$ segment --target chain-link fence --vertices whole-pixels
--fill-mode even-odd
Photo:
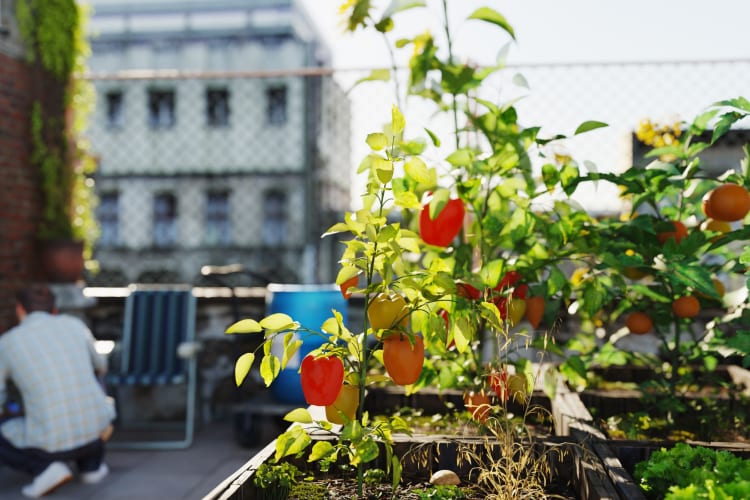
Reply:
[[[370,72],[311,70],[274,73],[100,74],[93,78],[98,100],[89,137],[101,161],[96,186],[101,201],[98,212],[102,235],[94,253],[103,271],[89,280],[102,285],[146,281],[199,282],[201,265],[237,263],[274,281],[331,281],[335,275],[335,263],[342,248],[334,241],[320,240],[319,235],[348,209],[357,206],[364,182],[353,173],[366,152],[365,137],[390,121],[391,105],[398,103],[407,119],[407,135],[423,135],[423,126],[448,139],[451,128],[428,103],[416,97],[397,96],[394,83],[375,82],[353,85]],[[610,126],[548,146],[573,157],[584,170],[620,171],[633,163],[633,132],[643,118],[665,123],[691,119],[712,102],[750,93],[750,60],[735,61],[607,64],[565,64],[509,67],[495,75],[483,87],[481,96],[496,102],[516,101],[520,124],[541,127],[541,136],[570,135],[585,120],[600,120]],[[582,186],[574,198],[594,212],[615,212],[620,208],[615,187],[601,184]],[[738,145],[728,145],[720,166],[736,167],[741,154]],[[437,166],[448,150],[427,153]],[[405,71],[398,78],[404,88]]]

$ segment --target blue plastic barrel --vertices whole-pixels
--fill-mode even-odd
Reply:
[[[347,301],[343,297],[339,288],[336,284],[314,285],[306,285],[268,284],[266,299],[267,313],[286,313],[302,326],[317,332],[321,332],[321,325],[332,316],[333,309],[341,313],[345,323],[347,319]],[[304,332],[294,333],[303,343],[299,349],[271,385],[271,393],[278,401],[297,404],[306,404],[302,390],[298,371],[301,361],[308,353],[322,345],[325,340],[321,335]],[[281,358],[283,335],[278,335],[275,340],[272,352]]]

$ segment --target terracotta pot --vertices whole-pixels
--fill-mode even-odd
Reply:
[[[84,267],[83,246],[83,242],[70,240],[51,240],[40,242],[40,264],[42,273],[42,277],[51,283],[71,283],[76,282],[82,279]]]

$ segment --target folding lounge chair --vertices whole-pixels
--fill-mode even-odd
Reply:
[[[119,406],[123,405],[117,388],[126,386],[135,387],[153,387],[175,385],[186,385],[185,422],[177,428],[184,427],[184,438],[171,440],[123,441],[112,441],[107,445],[113,448],[146,449],[176,449],[190,447],[193,438],[196,400],[197,378],[195,331],[196,299],[189,288],[165,289],[139,288],[135,287],[126,300],[124,318],[124,327],[118,360],[114,360],[114,368],[105,379]],[[164,428],[164,422],[149,422],[143,429]],[[122,428],[126,429],[126,423],[121,420]]]

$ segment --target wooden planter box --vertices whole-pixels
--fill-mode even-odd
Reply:
[[[645,410],[642,399],[643,394],[639,390],[617,389],[606,389],[602,390],[583,390],[579,395],[581,401],[598,422],[611,417]],[[689,392],[679,397],[684,401],[708,399],[718,404],[731,415],[741,408],[748,409],[748,402],[737,398],[732,398],[727,393],[712,394],[693,393]],[[745,395],[750,397],[750,371],[736,366],[721,366],[712,374],[719,377],[723,382],[731,382],[739,386],[745,386]],[[606,374],[606,378],[611,380],[619,376],[621,381],[636,382],[653,379],[653,371],[647,368],[639,367],[635,368],[610,370]],[[715,428],[715,423],[711,422],[711,429]]]
[[[595,414],[598,420],[620,414],[642,410],[641,393],[636,390],[618,390],[593,390],[580,393],[565,392],[558,397],[558,413],[562,414],[556,418],[565,432],[575,436],[579,441],[587,443],[605,467],[610,478],[622,498],[646,498],[632,478],[636,464],[649,459],[652,453],[662,448],[668,448],[674,445],[675,441],[643,440],[629,440],[611,439],[590,414]],[[646,367],[615,367],[602,374],[606,380],[639,383],[653,378],[653,371]],[[687,440],[688,444],[729,451],[744,458],[750,458],[750,443],[738,442],[706,442],[695,440]],[[750,371],[734,366],[726,366],[718,368],[718,374],[726,380],[731,380],[750,389]],[[733,402],[727,398],[726,403],[731,406]]]
[[[550,460],[551,472],[551,481],[564,481],[577,499],[593,500],[630,498],[621,496],[610,479],[602,463],[587,449],[567,439],[559,438],[550,438],[535,441],[532,445],[542,452],[554,446],[563,452],[560,458]],[[464,461],[456,468],[456,457],[464,446],[492,446],[492,443],[482,439],[460,438],[445,436],[416,436],[396,435],[394,439],[394,452],[401,457],[403,468],[403,477],[427,483],[432,473],[442,469],[454,469],[462,479],[462,484],[466,484],[473,464]],[[254,473],[262,463],[270,461],[275,452],[275,442],[272,442],[204,497],[204,500],[226,500],[235,499],[250,500],[258,498],[258,491],[253,482]],[[307,464],[303,459],[294,462],[302,471]],[[384,468],[384,465],[375,463],[367,466]]]
[[[569,436],[558,436],[536,439],[532,445],[541,452],[553,446],[561,448],[565,451],[560,458],[550,460],[552,480],[566,482],[577,498],[586,500],[643,498],[638,496],[624,496],[632,493],[627,487],[634,487],[632,479],[626,473],[615,457],[608,456],[606,462],[600,459],[587,433],[583,433],[584,440]],[[394,439],[394,451],[401,459],[404,470],[403,476],[427,482],[432,473],[441,469],[454,469],[466,484],[472,465],[458,460],[459,451],[467,446],[495,446],[489,437],[461,437],[450,435],[426,435],[416,436],[396,435]],[[463,397],[461,392],[439,392],[425,391],[407,397],[398,387],[381,391],[373,391],[368,397],[367,408],[372,413],[387,413],[406,406],[423,409],[425,413],[441,413],[452,407],[463,408]],[[254,499],[257,494],[253,481],[253,476],[258,467],[273,456],[276,442],[271,442],[206,496],[203,500]],[[579,402],[571,404],[574,399],[567,396],[555,398],[554,402],[539,393],[533,393],[534,403],[546,408],[555,416],[555,430],[570,429],[569,425],[557,421],[557,416],[564,416],[568,424],[586,418],[587,414],[574,414],[584,408]],[[295,464],[302,469],[307,465],[303,461]]]

